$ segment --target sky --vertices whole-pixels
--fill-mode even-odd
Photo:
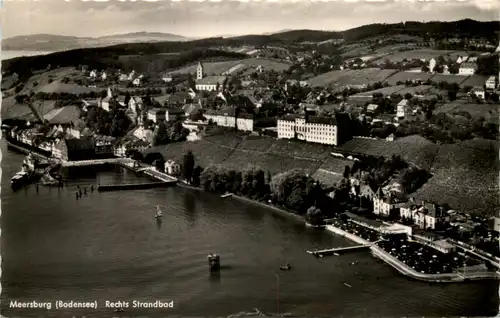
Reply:
[[[40,33],[87,37],[92,37],[141,31],[170,33],[193,38],[249,34],[259,34],[291,29],[309,29],[338,31],[372,23],[393,23],[407,21],[452,21],[467,18],[484,21],[500,20],[500,0],[335,0],[284,0],[262,1],[248,0],[242,1],[220,0],[178,0],[140,1],[117,0],[101,1],[69,0],[3,0],[0,14],[2,38]]]

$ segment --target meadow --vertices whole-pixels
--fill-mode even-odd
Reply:
[[[396,73],[391,76],[384,81],[391,85],[395,85],[399,82],[403,82],[417,80],[425,81],[429,79],[433,76],[433,74],[425,73],[420,73],[412,72],[403,71]]]
[[[430,80],[435,83],[446,82],[450,84],[455,83],[460,85],[466,81],[467,80],[469,76],[461,75],[451,75],[435,74]]]
[[[465,103],[458,101],[454,101],[456,102],[444,104],[438,107],[434,112],[436,114],[441,113],[445,113],[451,116],[458,114],[461,112],[467,112],[471,115],[473,119],[477,119],[483,117],[486,122],[497,124],[499,123],[499,108],[498,104],[475,104]]]
[[[337,70],[325,73],[307,80],[310,86],[347,85],[366,85],[384,81],[396,71],[392,70],[384,70],[376,68],[365,68],[367,69],[353,70]]]
[[[22,119],[31,120],[36,119],[32,112],[30,108],[27,104],[17,104],[14,97],[3,98],[1,104],[1,113],[2,119],[20,118]],[[41,116],[44,116],[55,108],[55,101],[36,101],[33,106],[37,109]]]
[[[259,58],[248,58],[250,59],[237,60],[221,62],[209,62],[203,63],[204,71],[206,75],[219,75],[227,71],[236,65],[243,64],[242,69],[247,68],[255,68],[261,65],[266,70],[274,70],[278,72],[281,72],[290,68],[291,64],[271,59]],[[173,73],[181,74],[196,73],[198,63],[194,64],[181,68],[172,72]]]
[[[489,76],[485,75],[473,75],[469,77],[465,80],[465,81],[460,84],[460,87],[464,87],[471,86],[471,87],[478,86],[483,87]]]
[[[393,63],[401,62],[406,59],[406,60],[423,59],[428,60],[442,56],[445,58],[450,58],[455,61],[459,56],[471,55],[469,54],[473,52],[446,50],[422,49],[417,50],[413,50],[402,52],[398,52],[385,56],[378,61],[382,62],[386,60],[386,59]]]

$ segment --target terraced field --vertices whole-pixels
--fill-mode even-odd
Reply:
[[[472,75],[459,85],[461,86],[459,87],[476,86],[483,86],[489,77],[490,76],[482,75]]]
[[[451,75],[435,74],[431,79],[431,81],[436,83],[443,82],[452,83],[456,83],[460,85],[466,81],[469,77],[470,76],[458,75]]]
[[[498,215],[500,211],[500,203],[498,199],[499,188],[498,183],[498,172],[499,164],[498,153],[499,149],[497,141],[480,140],[470,140],[457,144],[441,146],[431,171],[434,175],[423,187],[416,191],[415,198],[422,200],[430,200],[439,203],[448,203],[452,208],[486,216]]]
[[[415,135],[397,139],[393,142],[382,140],[373,140],[358,138],[353,139],[342,145],[337,150],[356,154],[369,155],[379,157],[381,156],[389,158],[393,155],[399,155],[407,161],[412,163],[424,169],[429,169],[432,165],[435,157],[439,148],[439,146],[417,135]]]

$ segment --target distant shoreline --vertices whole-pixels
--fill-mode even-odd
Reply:
[[[25,57],[43,55],[54,53],[55,52],[50,51],[46,51],[26,50],[2,50],[0,54],[0,55],[2,61],[14,58],[21,57]]]

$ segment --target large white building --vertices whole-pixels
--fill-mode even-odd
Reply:
[[[411,199],[407,203],[400,207],[400,216],[405,219],[413,221],[413,223],[417,225],[423,229],[435,229],[445,222],[449,221],[450,219],[448,215],[444,209],[438,205],[426,202],[422,202],[421,204],[417,204]]]
[[[203,115],[207,120],[211,120],[219,126],[226,127],[234,127],[236,126],[238,130],[247,131],[253,131],[253,127],[254,123],[253,116],[247,113],[239,112],[236,116],[236,109],[233,107],[228,107],[221,110],[216,111],[210,110]]]
[[[303,116],[287,115],[277,120],[277,134],[279,139],[291,139],[295,138],[309,142],[331,145],[339,145],[339,136],[337,116],[333,117]]]
[[[397,106],[397,118],[401,119],[406,117],[408,113],[409,108],[408,101],[407,99],[404,99],[400,101]]]

